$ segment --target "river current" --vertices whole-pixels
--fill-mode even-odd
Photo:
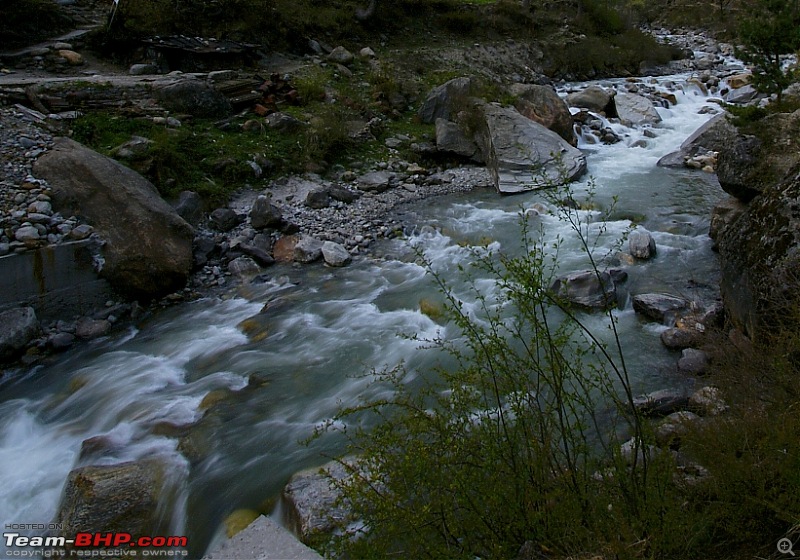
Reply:
[[[541,192],[502,198],[493,191],[476,190],[467,194],[431,199],[399,210],[411,233],[378,248],[385,258],[357,260],[347,268],[333,269],[318,265],[269,269],[274,281],[244,289],[226,299],[210,298],[169,308],[126,330],[75,348],[47,365],[19,373],[0,390],[0,516],[5,523],[48,523],[53,519],[68,471],[84,464],[113,464],[157,455],[170,463],[179,488],[172,534],[188,534],[193,555],[201,556],[230,512],[240,508],[265,509],[295,471],[326,462],[324,454],[337,455],[343,442],[326,436],[307,446],[299,443],[343,405],[354,404],[360,396],[386,390],[371,384],[367,372],[402,363],[417,376],[424,376],[445,359],[437,350],[423,349],[409,335],[425,338],[455,334],[420,311],[420,301],[442,302],[434,281],[414,253],[418,249],[469,306],[470,292],[457,268],[474,258],[469,245],[487,245],[496,251],[518,246],[520,235],[519,212],[538,204],[553,208]],[[711,208],[724,196],[713,174],[655,167],[658,159],[676,148],[711,115],[700,110],[715,105],[683,75],[658,78],[658,83],[675,82],[678,104],[658,110],[663,120],[650,131],[611,124],[623,141],[612,145],[580,143],[588,158],[589,176],[571,187],[580,201],[593,184],[592,210],[579,211],[591,219],[617,201],[597,251],[609,251],[633,221],[651,231],[659,248],[655,259],[625,267],[630,277],[624,287],[628,293],[662,292],[707,301],[716,294],[718,266],[707,234]],[[663,348],[657,334],[666,327],[637,318],[628,301],[614,311],[636,393],[691,383],[675,372],[678,355]],[[588,264],[570,227],[552,214],[542,212],[534,219],[548,243],[563,238],[558,268],[564,272],[585,269]],[[216,395],[221,401],[198,427],[191,443],[192,464],[178,449],[181,428],[202,418],[201,402]],[[82,441],[102,435],[102,452],[80,457]],[[585,321],[597,330],[605,329],[606,316],[586,314]],[[492,278],[477,278],[478,286],[491,291]],[[624,81],[605,81],[622,89]],[[647,146],[631,147],[641,139]]]

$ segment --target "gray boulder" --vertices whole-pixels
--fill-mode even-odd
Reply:
[[[640,396],[633,399],[633,406],[642,416],[655,417],[665,416],[684,409],[689,405],[689,397],[684,390],[676,389],[663,389]]]
[[[466,77],[460,77],[451,80],[431,90],[419,110],[419,117],[422,122],[428,124],[434,124],[437,118],[442,118],[446,120],[452,120],[459,111],[467,107],[470,103],[469,99],[474,86],[470,78]]]
[[[689,407],[698,414],[702,416],[716,416],[722,414],[728,410],[728,406],[724,400],[718,387],[707,386],[698,390],[689,397]]]
[[[34,174],[48,181],[52,188],[53,208],[65,216],[79,215],[84,217],[105,242],[102,250],[103,264],[99,274],[106,278],[114,288],[127,296],[147,299],[161,296],[184,287],[192,266],[192,242],[195,231],[160,196],[152,184],[134,171],[71,140],[63,138],[57,141],[53,149],[38,159],[34,167]]]
[[[660,333],[660,338],[665,347],[672,349],[683,349],[696,347],[703,343],[705,337],[704,333],[694,328],[688,327],[681,328],[677,327],[672,327]]]
[[[228,267],[228,271],[237,276],[244,277],[258,274],[261,270],[257,263],[249,256],[241,256],[243,257],[238,257],[229,262]]]
[[[27,346],[40,332],[40,327],[33,308],[29,307],[23,307],[0,312],[0,362],[12,360],[24,351]]]
[[[63,524],[60,534],[71,537],[79,532],[128,532],[135,538],[168,533],[171,513],[168,496],[168,467],[155,459],[107,466],[88,466],[75,469],[69,473],[56,517],[55,522]]]
[[[634,257],[638,259],[647,260],[653,258],[656,254],[656,243],[649,231],[642,228],[638,228],[630,234],[628,239],[629,249],[629,253]]]
[[[335,63],[345,65],[352,63],[355,57],[352,53],[342,46],[338,46],[333,49],[327,57],[328,60]]]
[[[680,443],[681,438],[685,436],[689,431],[692,425],[699,421],[700,417],[695,413],[688,411],[678,411],[669,415],[661,421],[655,430],[655,436],[656,442],[659,446],[664,447],[668,446],[673,447],[677,447]]]
[[[581,176],[586,170],[586,158],[582,152],[569,144],[557,134],[523,116],[514,109],[489,104],[483,106],[485,127],[476,138],[483,154],[496,188],[501,193],[510,194],[565,184]]]
[[[357,178],[356,185],[358,189],[367,192],[375,192],[379,193],[384,192],[389,189],[394,174],[387,171],[375,171],[363,175]]]
[[[267,228],[276,228],[280,226],[282,222],[282,214],[279,208],[270,203],[270,199],[260,194],[254,202],[251,208],[249,215],[252,227],[257,230]]]
[[[233,111],[232,107],[226,96],[212,86],[205,82],[197,79],[186,79],[155,88],[154,93],[156,98],[165,109],[175,113],[187,114],[200,118],[223,118],[229,116]]]
[[[555,132],[571,145],[576,146],[577,140],[573,125],[573,120],[568,106],[551,87],[547,86],[531,84],[512,84],[509,89],[510,93],[515,96],[514,107],[524,116]]]
[[[322,258],[322,252],[323,242],[315,238],[308,236],[302,236],[297,242],[293,250],[293,260],[302,263],[311,263]]]
[[[621,93],[613,97],[617,115],[621,122],[628,126],[634,126],[651,125],[661,122],[661,118],[650,100],[640,95],[628,93]]]
[[[336,503],[340,496],[340,492],[332,481],[342,481],[350,476],[348,471],[340,462],[333,461],[320,467],[299,472],[292,476],[282,492],[281,499],[284,515],[284,523],[302,542],[307,543],[321,534],[326,534],[344,526],[350,519],[351,513]]]
[[[730,90],[724,97],[724,99],[727,103],[738,104],[745,104],[755,99],[759,92],[752,85],[748,84],[742,87]]]
[[[557,279],[550,288],[552,292],[569,303],[588,310],[601,310],[608,309],[614,306],[616,302],[616,286],[609,272],[597,272],[590,270],[566,275]]]
[[[718,250],[718,239],[722,231],[731,226],[737,219],[743,215],[747,208],[747,205],[743,203],[735,197],[730,197],[720,202],[713,208],[712,213],[709,230],[709,236],[715,243],[714,248]]]
[[[680,372],[690,375],[701,375],[705,374],[708,366],[709,358],[707,354],[701,350],[691,348],[687,348],[682,351],[682,355],[678,362],[678,368]]]
[[[100,319],[94,319],[86,317],[82,317],[77,321],[75,335],[79,338],[87,340],[95,339],[108,334],[111,330],[111,324],[108,320]]]
[[[480,155],[480,151],[477,144],[463,132],[459,126],[455,123],[441,118],[437,118],[435,128],[437,150],[444,152],[448,152],[468,158],[475,158],[482,159]]]
[[[762,158],[762,142],[755,136],[744,134],[737,134],[731,140],[719,153],[716,173],[721,186],[725,191],[743,202],[748,202],[764,190],[764,177],[758,176],[756,171]]]
[[[650,319],[664,323],[669,323],[674,322],[676,316],[680,312],[688,309],[689,304],[685,299],[678,297],[665,294],[650,293],[636,295],[632,297],[632,301],[633,307],[636,312],[644,315]]]
[[[597,113],[605,113],[609,116],[613,116],[615,112],[613,101],[615,93],[613,90],[608,90],[596,85],[592,85],[579,92],[570,93],[567,97],[567,103],[572,107],[584,108]]]
[[[196,192],[190,191],[182,191],[179,196],[179,199],[175,207],[176,212],[188,223],[194,226],[198,224],[203,219],[203,203],[201,198]]]
[[[347,265],[352,259],[346,248],[339,244],[329,241],[325,241],[321,247],[322,255],[327,265],[334,267],[341,267]]]
[[[216,208],[210,215],[210,221],[212,226],[219,231],[224,232],[230,231],[238,224],[239,219],[235,211],[229,208]]]
[[[684,167],[687,160],[693,157],[710,152],[719,152],[731,142],[737,135],[736,129],[728,119],[728,113],[723,112],[710,119],[689,136],[680,146],[678,150],[663,157],[656,163],[660,167]]]

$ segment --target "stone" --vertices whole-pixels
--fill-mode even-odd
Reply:
[[[22,307],[0,312],[0,362],[9,361],[19,356],[27,346],[40,332],[39,324],[34,309],[30,307]]]
[[[718,387],[708,386],[698,390],[689,397],[689,408],[702,416],[717,416],[726,412],[728,408]]]
[[[755,172],[761,160],[762,148],[762,142],[755,136],[743,134],[737,134],[726,146],[722,147],[718,156],[717,170],[717,177],[723,190],[743,202],[748,202],[761,193],[764,187],[763,177],[757,177]]]
[[[279,208],[271,203],[269,198],[263,195],[257,197],[252,206],[249,214],[251,225],[254,229],[279,228],[283,221],[282,214]]]
[[[584,108],[597,113],[605,113],[609,116],[613,116],[614,111],[613,104],[614,90],[608,90],[596,85],[592,85],[579,92],[572,93],[567,96],[567,103],[572,107]]]
[[[487,104],[483,106],[485,128],[477,134],[476,139],[481,149],[496,188],[500,193],[510,194],[565,184],[583,175],[586,170],[586,157],[582,152],[568,143],[556,133],[521,115],[514,109]]]
[[[477,144],[462,131],[458,124],[441,118],[437,118],[435,126],[436,146],[439,151],[453,153],[460,156],[468,158],[474,158],[476,154],[480,154]]]
[[[356,185],[358,189],[367,192],[384,192],[389,189],[394,174],[388,171],[376,171],[362,175],[356,179]]]
[[[616,288],[610,274],[606,271],[598,272],[591,270],[587,270],[566,275],[559,278],[551,285],[551,290],[555,295],[576,306],[590,310],[604,310],[613,307],[616,302]]]
[[[52,207],[50,202],[44,201],[35,201],[28,206],[27,211],[29,213],[36,213],[41,214],[48,215],[52,214]]]
[[[78,241],[85,239],[91,236],[94,231],[93,227],[86,224],[81,224],[71,229],[68,236],[70,239]]]
[[[62,524],[61,535],[71,538],[78,532],[119,532],[130,533],[135,540],[142,536],[171,534],[168,522],[171,517],[168,495],[172,489],[169,473],[181,470],[152,459],[148,460],[100,466],[86,466],[74,469],[68,475],[55,519],[56,523]]]
[[[175,207],[176,212],[188,223],[194,226],[198,224],[203,219],[203,201],[198,193],[191,191],[182,191],[179,195],[179,199]]]
[[[729,227],[740,217],[745,213],[747,206],[735,197],[729,197],[720,202],[713,208],[710,223],[709,232],[709,236],[714,242],[714,248],[718,250],[718,239],[721,232]]]
[[[661,118],[650,100],[640,95],[628,93],[620,93],[614,97],[614,101],[617,116],[623,125],[640,127],[644,125],[651,125],[661,122]]]
[[[229,262],[228,267],[228,271],[232,274],[240,277],[256,275],[261,272],[261,269],[255,261],[250,256],[242,256],[236,258]]]
[[[650,319],[664,323],[674,323],[675,318],[679,312],[688,309],[689,304],[685,299],[667,294],[650,293],[635,295],[631,298],[634,310]]]
[[[736,128],[731,124],[727,113],[720,113],[703,124],[682,143],[677,151],[666,155],[657,162],[657,166],[683,168],[687,160],[700,154],[715,153],[720,151],[732,141],[737,135]]]
[[[86,340],[89,340],[101,337],[107,335],[111,330],[111,323],[106,320],[97,320],[86,317],[82,317],[77,321],[75,335],[79,338]]]
[[[215,83],[228,81],[233,80],[237,78],[237,72],[234,70],[227,69],[223,70],[210,71],[207,75],[207,79],[211,82]]]
[[[349,204],[353,202],[363,195],[361,192],[351,190],[339,185],[331,185],[327,190],[328,194],[332,199]]]
[[[286,263],[292,262],[294,258],[294,250],[299,240],[299,237],[295,235],[284,235],[275,242],[273,249],[273,257],[277,262]]]
[[[55,334],[48,338],[47,346],[55,352],[63,351],[71,347],[74,343],[76,338],[73,334],[65,332],[61,332]]]
[[[26,244],[38,242],[40,238],[39,232],[37,228],[31,225],[27,225],[19,228],[14,234],[14,238],[18,241]]]
[[[369,47],[364,47],[359,51],[359,55],[363,58],[376,58],[376,53]]]
[[[327,60],[339,64],[348,65],[354,61],[354,55],[342,46],[338,46],[333,49],[327,57]]]
[[[733,74],[735,75],[728,76],[725,80],[729,88],[734,89],[738,89],[743,87],[747,85],[751,82],[752,77],[752,73],[746,72],[748,73]]]
[[[693,348],[698,346],[703,343],[705,337],[704,333],[694,328],[686,327],[682,328],[672,327],[660,333],[660,339],[666,348],[673,349],[678,349]]]
[[[574,131],[573,120],[567,104],[558,95],[552,87],[533,84],[512,84],[508,91],[515,97],[514,106],[520,114],[555,132],[571,145],[575,146],[578,142]]]
[[[670,447],[677,448],[680,443],[680,439],[688,433],[692,425],[699,421],[700,417],[695,413],[688,411],[679,411],[666,416],[658,425],[655,430],[655,439],[657,444],[662,447]]]
[[[238,218],[236,212],[229,208],[218,208],[210,213],[210,221],[212,226],[219,231],[224,232],[232,230],[238,223]]]
[[[437,118],[442,118],[446,120],[452,120],[459,111],[467,107],[470,103],[469,98],[474,87],[472,80],[467,77],[459,77],[451,80],[431,90],[419,110],[418,114],[422,122],[428,124],[434,124]]]
[[[267,116],[266,119],[267,126],[272,129],[282,132],[294,132],[306,126],[306,124],[292,116],[288,114],[280,112],[276,112]]]
[[[209,552],[202,560],[323,560],[322,556],[303,544],[278,522],[264,516],[260,516],[243,530],[222,544],[220,548]]]
[[[66,49],[62,49],[57,51],[57,55],[67,61],[68,64],[72,66],[78,66],[82,65],[84,61],[82,55],[74,51]]]
[[[346,265],[353,259],[345,247],[337,243],[329,241],[325,241],[322,245],[322,255],[327,265],[334,267],[341,267]]]
[[[53,207],[63,215],[80,215],[90,224],[103,240],[102,255],[103,263],[99,273],[120,293],[129,297],[146,299],[162,296],[184,287],[192,266],[192,242],[195,231],[160,196],[153,185],[136,172],[69,139],[63,138],[57,141],[53,148],[37,160],[33,170],[35,175],[48,181],[51,187]]]
[[[147,157],[154,142],[148,138],[137,136],[133,136],[130,140],[115,148],[112,152],[112,156],[118,159],[138,160]]]
[[[682,355],[678,362],[678,368],[680,372],[689,375],[704,375],[707,370],[709,359],[708,355],[701,350],[691,348],[687,348],[682,351]]]
[[[130,66],[128,73],[132,76],[140,76],[145,75],[160,74],[158,67],[156,65],[149,63],[142,63],[140,64],[134,64]]]
[[[297,242],[293,250],[293,260],[302,263],[311,263],[322,258],[322,250],[323,242],[313,237],[303,235]]]
[[[724,100],[728,103],[735,104],[745,104],[755,99],[759,92],[753,86],[748,84],[737,89],[733,89],[724,96]]]
[[[276,261],[264,248],[244,243],[239,245],[239,250],[246,255],[250,257],[261,266],[271,266]]]
[[[648,417],[656,417],[665,416],[684,409],[688,406],[689,398],[685,391],[678,389],[663,389],[640,396],[633,399],[633,407],[641,414]]]
[[[649,231],[642,228],[638,228],[630,234],[628,239],[629,253],[637,259],[648,260],[652,258],[656,255],[656,243]]]
[[[164,108],[175,113],[187,114],[200,118],[223,118],[229,116],[233,110],[226,96],[206,82],[195,79],[182,79],[176,82],[163,86],[156,87],[154,91],[155,97]]]
[[[340,462],[333,461],[319,468],[304,470],[293,475],[283,490],[281,497],[284,515],[284,524],[303,542],[308,543],[314,536],[329,533],[342,526],[350,519],[350,512],[336,503],[341,494],[332,483],[330,479],[343,480],[350,476],[348,470]]]
[[[319,188],[320,189],[313,190],[308,193],[304,202],[307,207],[314,209],[318,209],[327,208],[330,204],[331,198],[327,189]]]

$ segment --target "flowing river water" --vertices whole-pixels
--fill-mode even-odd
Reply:
[[[47,523],[53,519],[68,471],[83,464],[113,464],[157,455],[170,463],[178,486],[172,534],[188,534],[193,557],[202,555],[230,511],[242,508],[263,509],[295,471],[325,462],[323,455],[340,453],[342,442],[331,435],[306,446],[299,443],[343,404],[354,404],[360,396],[386,390],[371,383],[365,372],[402,363],[419,376],[427,375],[444,357],[405,336],[453,336],[451,330],[420,312],[420,300],[443,301],[429,273],[417,261],[413,250],[418,248],[467,304],[471,294],[458,268],[474,258],[468,245],[486,244],[498,250],[519,246],[519,211],[539,203],[553,207],[540,192],[503,197],[486,190],[428,200],[401,209],[401,217],[414,227],[405,239],[385,242],[383,259],[362,259],[341,270],[315,265],[300,268],[270,269],[275,281],[248,288],[227,299],[210,298],[169,308],[120,333],[76,348],[50,363],[19,374],[0,391],[0,517],[6,523]],[[685,75],[657,79],[678,84],[676,106],[658,110],[664,121],[652,127],[653,139],[641,130],[612,125],[624,140],[614,145],[580,143],[588,156],[589,176],[594,185],[593,208],[607,209],[617,200],[599,250],[608,251],[634,220],[652,232],[659,248],[656,259],[628,266],[627,293],[663,292],[708,301],[716,294],[717,262],[707,235],[711,208],[724,195],[712,173],[658,168],[655,161],[674,149],[711,115],[698,112],[705,106],[714,106],[698,88],[685,85]],[[636,393],[690,383],[676,372],[677,355],[663,348],[657,334],[665,327],[636,317],[628,299],[615,312]],[[546,212],[533,219],[543,227],[545,243],[563,238],[559,264],[561,272],[585,269],[587,262],[570,227]],[[180,429],[204,416],[198,406],[210,392],[221,400],[194,430],[190,444],[177,449]],[[81,457],[82,441],[103,435],[101,452]],[[605,329],[606,316],[587,314],[584,318],[597,332]],[[588,188],[589,178],[572,186],[579,200]],[[477,278],[478,286],[491,291],[493,279]],[[646,147],[630,147],[636,140],[646,140]]]

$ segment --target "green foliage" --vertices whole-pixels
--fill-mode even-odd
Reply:
[[[9,48],[28,45],[52,36],[62,30],[67,28],[68,20],[56,3],[51,0],[4,0],[0,20],[0,44],[4,48]]]
[[[798,78],[797,69],[784,68],[780,55],[793,53],[800,49],[800,12],[796,3],[785,0],[757,0],[748,16],[740,22],[738,32],[742,47],[735,52],[742,60],[755,66],[753,82],[758,90],[768,93],[776,93],[780,102],[783,91]]]

